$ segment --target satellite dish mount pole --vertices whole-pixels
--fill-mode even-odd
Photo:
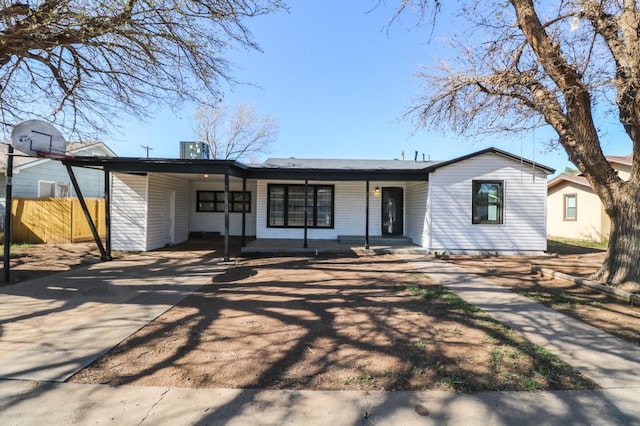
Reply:
[[[4,281],[6,283],[10,282],[10,259],[11,237],[12,200],[13,149],[13,145],[8,145],[8,152],[6,176],[6,193],[5,210],[4,233],[4,257],[3,261]]]

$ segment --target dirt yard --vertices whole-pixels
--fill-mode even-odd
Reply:
[[[558,389],[590,388],[594,386],[547,352],[534,346],[419,274],[393,255],[362,255],[317,258],[287,257],[244,260],[224,274],[212,277],[212,282],[125,341],[98,361],[72,378],[72,382],[163,386],[334,390],[347,389],[425,390],[430,389],[461,391]]]
[[[196,387],[299,389],[353,389],[420,390],[435,389],[468,392],[490,390],[576,389],[595,387],[547,352],[531,344],[408,267],[392,255],[366,255],[361,253],[353,256],[308,258],[290,257],[242,259],[224,274],[213,276],[211,282],[116,347],[92,365],[72,378],[72,382]],[[449,260],[489,277],[495,281],[639,344],[640,311],[586,289],[542,278],[529,271],[530,258],[502,257],[479,258],[460,256]],[[29,261],[68,268],[98,258],[96,250],[64,247],[34,246],[28,253],[16,253],[14,272],[21,280],[42,274]],[[603,253],[591,252],[540,258],[562,265],[570,264],[576,274],[589,275]]]
[[[41,277],[68,270],[81,265],[93,263],[100,261],[100,254],[94,242],[90,243],[82,243],[47,245],[42,244],[24,245],[15,246],[11,248],[10,279],[10,283],[15,283]],[[3,257],[4,252],[2,250],[0,257]],[[3,270],[3,265],[0,265],[0,269]]]

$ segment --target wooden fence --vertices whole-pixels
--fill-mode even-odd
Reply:
[[[19,243],[40,243],[55,244],[88,241],[92,240],[93,236],[79,202],[77,198],[14,198],[12,202],[12,242]],[[100,198],[87,198],[86,204],[101,237],[105,237],[105,200]]]

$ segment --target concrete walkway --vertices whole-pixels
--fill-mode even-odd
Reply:
[[[152,253],[78,269],[46,279],[0,287],[0,374],[6,379],[0,380],[0,424],[25,425],[56,424],[223,424],[227,425],[334,424],[416,425],[431,424],[515,424],[524,425],[557,424],[640,424],[640,352],[639,348],[528,300],[453,265],[407,251],[398,250],[398,255],[419,271],[423,272],[537,343],[548,348],[605,388],[597,391],[530,392],[491,392],[466,395],[443,392],[353,392],[284,391],[85,385],[61,382],[211,279],[212,274],[227,267],[215,259],[200,256],[194,259],[193,253]]]
[[[495,319],[519,332],[532,342],[547,349],[597,383],[604,388],[634,388],[640,393],[640,348],[585,323],[542,305],[450,263],[424,256],[408,254],[398,254],[415,269],[428,275],[434,281],[450,289],[470,304],[476,305]]]

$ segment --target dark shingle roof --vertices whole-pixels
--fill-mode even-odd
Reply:
[[[424,162],[420,161],[392,160],[374,160],[352,159],[309,159],[287,158],[270,158],[260,164],[253,167],[272,169],[276,168],[289,169],[303,169],[312,170],[314,169],[321,170],[325,169],[338,170],[420,170],[428,168],[438,163],[437,161],[430,161]]]

